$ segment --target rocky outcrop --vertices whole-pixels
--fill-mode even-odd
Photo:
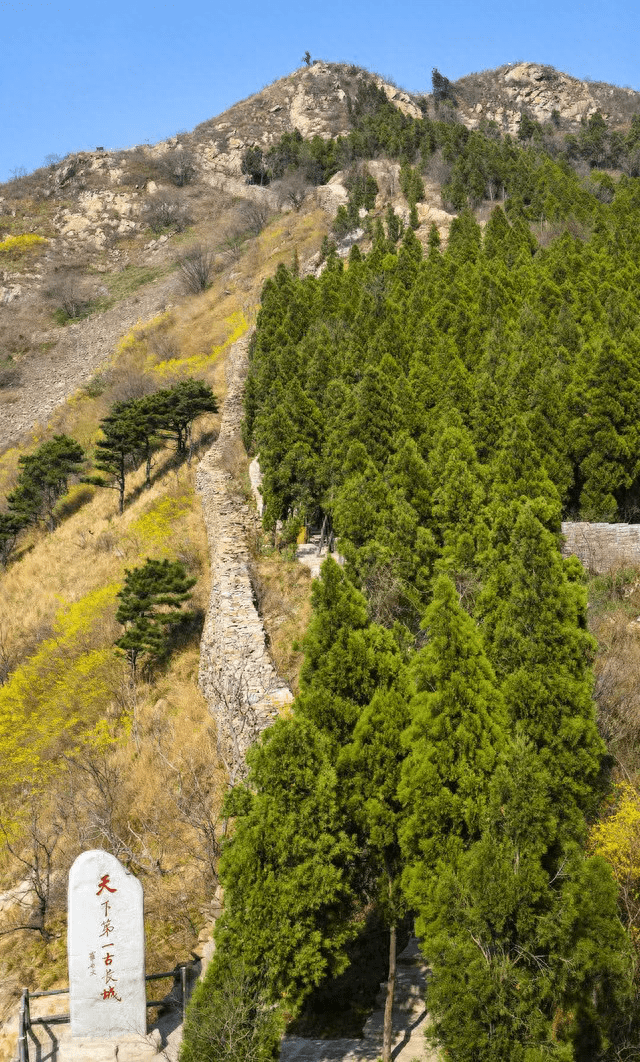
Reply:
[[[575,78],[556,70],[552,67],[532,62],[521,62],[478,74],[467,75],[454,85],[458,103],[458,117],[470,128],[475,128],[483,121],[495,121],[503,132],[517,133],[521,114],[525,113],[542,123],[561,121],[565,128],[578,127],[582,119],[587,119],[598,110],[615,126],[628,122],[630,113],[637,109],[640,94],[633,90]]]
[[[245,775],[245,753],[261,732],[272,723],[281,708],[293,700],[291,689],[277,674],[269,655],[265,630],[256,606],[251,580],[248,541],[255,528],[255,518],[237,492],[232,476],[224,467],[225,450],[239,433],[242,419],[242,396],[247,364],[247,335],[231,349],[227,367],[227,393],[223,405],[221,429],[218,439],[202,460],[197,471],[197,490],[201,497],[210,550],[211,578],[210,602],[201,642],[199,682],[217,724],[219,752],[228,769],[232,785]]]

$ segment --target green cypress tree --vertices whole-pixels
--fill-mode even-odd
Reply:
[[[640,400],[640,369],[638,365],[638,343],[628,336],[626,343],[618,344],[606,338],[598,345],[590,365],[577,387],[576,414],[573,423],[573,449],[578,463],[581,483],[580,505],[583,513],[589,519],[615,520],[627,504],[635,506],[640,498],[638,483],[640,476],[639,448]]]
[[[432,962],[429,1002],[437,1037],[459,1062],[542,1062],[546,1059],[587,1062],[603,1056],[612,1032],[623,1015],[630,984],[629,948],[616,910],[616,889],[609,869],[599,860],[585,860],[574,841],[558,846],[562,808],[554,802],[552,781],[534,748],[520,736],[508,748],[507,761],[492,778],[480,836],[454,866],[442,867],[435,887],[430,922],[425,928],[424,947]]]
[[[408,753],[404,763],[398,793],[407,813],[400,834],[406,865],[403,880],[408,903],[418,912],[418,932],[422,933],[430,915],[436,868],[440,860],[452,861],[478,836],[489,780],[498,763],[505,736],[506,721],[502,699],[473,620],[461,609],[453,583],[444,575],[435,581],[432,602],[425,614],[424,626],[430,640],[416,655],[411,666],[418,691],[410,704],[412,721],[405,735]]]
[[[216,931],[217,948],[215,961],[240,960],[249,973],[263,975],[268,1003],[281,1003],[293,1015],[308,992],[326,976],[340,973],[347,964],[345,945],[356,935],[357,925],[352,918],[356,898],[350,880],[357,846],[348,835],[335,769],[331,764],[330,741],[308,719],[295,717],[277,720],[248,755],[250,771],[246,786],[231,792],[226,810],[235,817],[235,829],[221,859],[220,876],[225,888],[225,912]]]
[[[399,841],[399,830],[404,812],[397,793],[401,769],[405,754],[401,737],[409,722],[408,699],[400,684],[400,688],[376,693],[359,718],[354,731],[352,743],[343,750],[339,762],[339,774],[346,793],[346,802],[357,826],[360,843],[366,854],[368,872],[378,883],[378,902],[389,930],[389,958],[383,1031],[382,1062],[390,1062],[392,1043],[392,1015],[396,970],[397,930],[406,909],[400,885],[402,859]]]
[[[313,616],[303,643],[305,656],[300,675],[300,693],[296,701],[296,712],[312,721],[324,734],[330,737],[336,748],[350,742],[355,724],[363,707],[370,702],[377,689],[385,690],[394,685],[402,666],[401,656],[396,640],[391,632],[369,621],[365,599],[331,557],[322,566],[321,579],[314,581],[312,592]]]
[[[538,751],[555,787],[555,795],[568,821],[593,809],[594,790],[602,769],[604,746],[597,732],[592,694],[593,680],[590,666],[594,653],[595,643],[586,630],[586,598],[584,587],[572,578],[560,554],[557,539],[538,519],[533,502],[522,503],[502,560],[496,562],[478,599],[477,613],[489,655],[499,677],[512,725],[519,724]]]

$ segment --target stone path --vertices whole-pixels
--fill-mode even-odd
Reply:
[[[212,582],[209,607],[201,641],[199,682],[217,724],[219,752],[229,771],[232,785],[245,775],[245,752],[255,741],[259,733],[273,722],[280,708],[294,699],[291,691],[275,670],[268,652],[264,627],[256,606],[250,578],[248,540],[256,519],[234,488],[232,477],[223,466],[225,449],[240,432],[243,413],[242,397],[247,365],[248,334],[231,348],[227,366],[227,392],[223,406],[219,438],[199,464],[196,479],[197,490],[201,497],[209,544]]]

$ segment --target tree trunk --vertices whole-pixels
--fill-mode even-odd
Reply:
[[[382,1062],[391,1062],[393,1024],[393,1003],[395,987],[396,971],[397,928],[394,924],[390,929],[389,964],[389,971],[387,983],[387,994],[385,1004],[383,1031],[383,1043]]]
[[[124,509],[125,483],[125,477],[123,474],[118,481],[119,493],[119,512],[122,516]]]

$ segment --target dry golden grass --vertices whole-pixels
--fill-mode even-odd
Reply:
[[[254,586],[269,642],[269,650],[278,673],[287,680],[294,694],[298,692],[298,679],[303,657],[302,652],[293,648],[294,643],[299,644],[305,633],[311,613],[311,579],[309,570],[297,562],[277,553],[257,555],[252,561]]]
[[[0,1002],[4,1013],[22,983],[41,988],[66,982],[64,891],[69,864],[82,849],[103,844],[129,861],[144,883],[146,903],[147,963],[149,970],[166,969],[187,958],[209,914],[215,868],[215,848],[221,827],[216,823],[226,782],[217,760],[215,729],[197,685],[198,652],[197,633],[176,649],[167,668],[147,677],[133,694],[124,661],[114,653],[113,687],[104,699],[103,722],[78,757],[69,746],[54,783],[38,797],[39,828],[49,833],[64,823],[56,851],[48,942],[35,932],[23,931],[0,937],[0,967],[6,991]],[[217,414],[197,422],[195,467],[176,466],[170,450],[158,452],[151,490],[145,490],[143,469],[128,478],[125,514],[118,517],[115,490],[87,490],[87,500],[50,534],[35,530],[23,542],[16,559],[0,577],[0,652],[7,651],[15,666],[31,657],[51,634],[62,606],[79,602],[102,588],[123,582],[124,572],[149,556],[181,558],[199,578],[193,592],[193,607],[204,615],[209,595],[208,549],[200,504],[193,487],[197,455],[215,436],[221,419]],[[58,431],[69,433],[90,451],[111,402],[166,385],[188,372],[210,383],[221,402],[224,396],[226,355],[231,343],[254,323],[262,284],[281,262],[292,263],[296,247],[301,260],[318,250],[327,224],[323,212],[314,209],[274,220],[240,255],[203,295],[188,298],[125,337],[98,379],[59,410],[45,430],[32,434],[30,450]],[[310,611],[310,580],[307,570],[280,555],[260,555],[255,560],[255,572],[273,659],[295,690],[301,657],[291,646],[304,635]],[[6,492],[14,483],[21,451],[15,448],[0,455],[0,491]],[[5,850],[0,855],[0,880],[6,889],[25,876],[25,867]],[[101,770],[113,789],[114,801],[110,836],[104,832],[104,802],[95,784]],[[243,496],[247,496],[247,459],[240,445],[228,457]],[[114,622],[111,612],[91,637],[97,646],[112,645]],[[16,850],[25,855],[31,839],[28,814]]]

